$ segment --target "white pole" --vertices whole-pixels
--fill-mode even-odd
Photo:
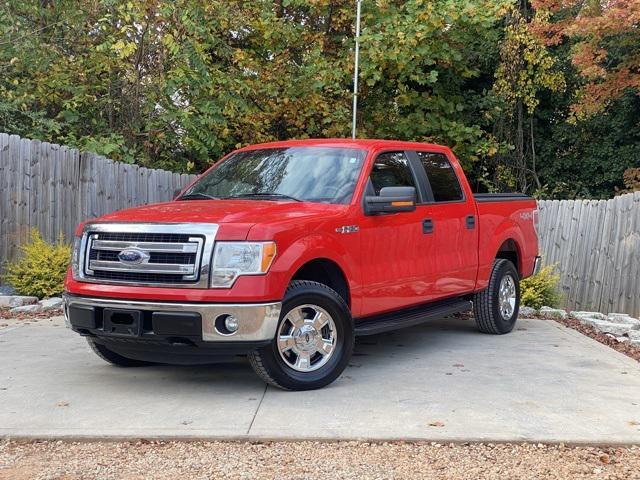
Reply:
[[[354,71],[353,94],[353,108],[352,131],[352,139],[356,140],[357,109],[358,97],[358,81],[359,59],[359,44],[360,30],[361,8],[361,4],[362,0],[357,0],[356,32],[355,43],[355,67]]]

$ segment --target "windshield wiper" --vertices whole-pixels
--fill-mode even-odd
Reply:
[[[201,199],[205,199],[218,200],[218,197],[216,197],[203,193],[197,192],[199,193],[193,193],[182,196],[177,200]]]
[[[302,200],[292,196],[284,194],[273,192],[253,192],[249,193],[239,194],[238,195],[227,197],[226,198],[248,198],[252,197],[261,198],[259,197],[268,198],[276,198],[289,199],[294,201],[301,202]]]

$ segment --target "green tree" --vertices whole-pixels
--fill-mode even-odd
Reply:
[[[379,1],[374,8],[368,3],[364,14],[362,74],[363,82],[361,122],[364,134],[371,137],[395,138],[444,143],[452,147],[467,167],[478,159],[493,156],[500,146],[487,127],[489,123],[486,113],[492,107],[487,102],[487,92],[491,86],[491,76],[500,29],[500,20],[508,12],[509,1],[447,1],[431,2],[420,0],[405,1]]]
[[[344,0],[219,1],[189,0],[152,0],[121,2],[113,0],[79,1],[6,0],[0,19],[0,60],[4,74],[0,80],[0,129],[14,133],[77,146],[125,161],[174,169],[199,168],[238,145],[289,138],[349,136],[350,128],[354,14],[353,2]],[[363,135],[434,141],[451,144],[467,163],[494,154],[497,142],[485,129],[484,108],[492,55],[507,2],[466,1],[411,2],[365,2],[363,46],[363,84],[361,122]]]

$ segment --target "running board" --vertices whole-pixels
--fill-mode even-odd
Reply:
[[[360,319],[355,319],[355,336],[362,336],[372,335],[385,332],[417,325],[424,322],[467,311],[472,310],[472,302],[467,300],[457,299],[449,299],[406,310],[368,317]]]

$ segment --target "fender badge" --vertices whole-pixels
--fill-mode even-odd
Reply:
[[[359,227],[356,225],[349,225],[347,226],[343,226],[336,228],[336,232],[342,234],[355,233],[359,231]]]

